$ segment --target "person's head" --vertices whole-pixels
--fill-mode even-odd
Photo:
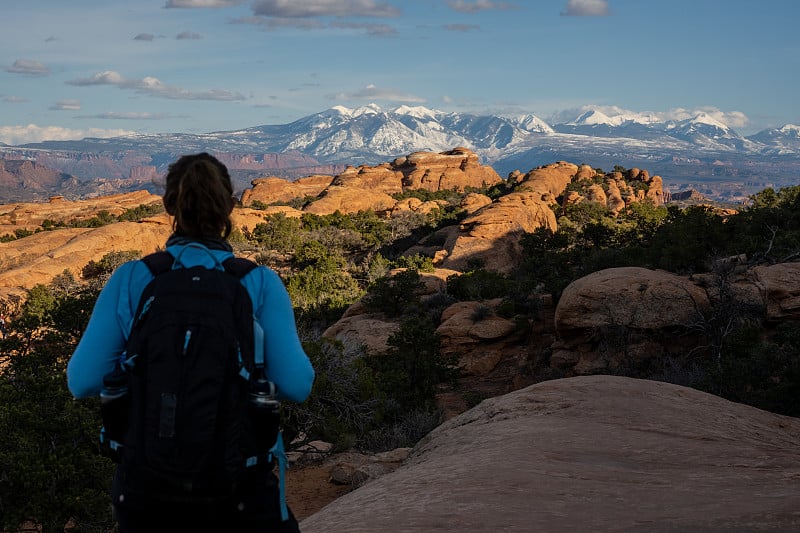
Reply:
[[[183,156],[169,166],[166,179],[163,203],[167,213],[173,217],[173,228],[176,234],[194,238],[211,238],[228,237],[232,229],[230,217],[234,204],[232,183],[227,168],[217,159],[207,153],[202,153]]]

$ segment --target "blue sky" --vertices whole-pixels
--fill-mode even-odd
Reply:
[[[589,105],[680,117],[703,109],[743,134],[800,121],[800,2],[793,0],[121,0],[3,0],[0,39],[0,142],[15,144],[47,139],[71,139],[131,132],[209,132],[269,124],[284,124],[339,104],[352,107],[375,103],[388,110],[403,104],[470,113],[532,113],[551,122]]]

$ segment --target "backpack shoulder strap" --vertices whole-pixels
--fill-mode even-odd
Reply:
[[[153,275],[156,276],[172,269],[175,259],[168,251],[160,251],[147,255],[141,259],[148,267]],[[231,257],[222,262],[225,271],[239,279],[243,278],[247,274],[258,266],[255,262],[244,258],[235,257]]]
[[[244,258],[232,257],[222,262],[222,264],[226,272],[230,273],[239,279],[241,279],[258,266],[255,262]]]
[[[168,251],[158,251],[145,256],[141,260],[148,268],[155,279],[158,275],[170,271],[174,262],[173,256]],[[151,289],[153,280],[144,287],[139,300],[132,325],[127,340],[130,340],[130,336],[140,323],[143,315],[149,306],[152,299]]]
[[[160,251],[147,255],[140,260],[145,263],[155,277],[170,270],[171,270],[175,258],[167,251]]]
[[[259,370],[263,373],[266,363],[264,349],[264,330],[253,316],[253,361],[255,369]],[[232,257],[222,262],[225,271],[240,280],[251,271],[258,267],[258,264],[248,259],[236,257]]]

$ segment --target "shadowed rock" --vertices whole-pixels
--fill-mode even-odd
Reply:
[[[588,376],[543,382],[485,402],[436,428],[416,446],[403,466],[345,495],[301,523],[302,532],[423,532],[641,531],[797,531],[800,526],[800,420],[762,411],[691,389],[665,383],[608,376]]]

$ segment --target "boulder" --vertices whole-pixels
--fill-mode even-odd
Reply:
[[[555,312],[555,329],[558,340],[552,346],[551,366],[579,374],[613,371],[625,363],[638,362],[670,352],[680,352],[699,339],[688,336],[678,338],[669,334],[675,331],[685,331],[688,326],[697,322],[697,313],[707,309],[710,303],[706,291],[687,278],[666,272],[635,267],[624,267],[601,270],[588,275],[573,282],[564,289]],[[666,335],[671,340],[666,344],[655,339]]]
[[[17,240],[0,244],[0,255],[9,267],[0,272],[0,300],[4,301],[24,299],[28,289],[37,284],[47,284],[65,270],[70,270],[77,280],[84,266],[93,260],[97,261],[111,251],[138,251],[145,255],[162,247],[172,231],[169,218],[164,214],[138,222],[120,222],[96,228],[62,229],[49,232],[42,232]]]
[[[461,200],[460,207],[463,209],[469,214],[471,214],[483,207],[492,203],[492,199],[485,195],[477,193],[469,193]]]
[[[436,330],[440,340],[440,353],[445,356],[455,356],[464,375],[471,376],[484,376],[490,373],[511,349],[516,340],[513,335],[516,330],[515,322],[496,315],[494,311],[503,299],[496,299],[483,302],[466,301],[453,304],[442,312],[440,324]]]
[[[395,170],[388,162],[374,167],[362,166],[357,168],[350,166],[343,172],[335,177],[331,185],[334,186],[351,187],[355,188],[381,192],[390,195],[403,192],[402,181],[403,175],[400,171]]]
[[[793,320],[800,321],[800,263],[782,263],[773,265],[764,265],[753,268],[751,276],[756,289],[756,293],[761,295],[762,300],[753,302],[765,309],[766,318],[771,321]]]
[[[42,225],[45,220],[67,223],[89,219],[104,211],[115,216],[119,215],[128,210],[144,205],[161,204],[161,197],[143,190],[129,193],[101,196],[84,200],[70,201],[58,196],[52,198],[47,202],[38,202],[7,204],[0,206],[0,235],[7,233],[12,233],[14,229],[21,228],[34,229]]]
[[[369,355],[378,355],[385,354],[389,348],[387,344],[388,338],[399,330],[399,323],[388,320],[380,313],[367,313],[362,304],[356,303],[351,306],[340,319],[329,327],[323,332],[322,337],[339,340],[347,347],[355,349],[364,348]]]

